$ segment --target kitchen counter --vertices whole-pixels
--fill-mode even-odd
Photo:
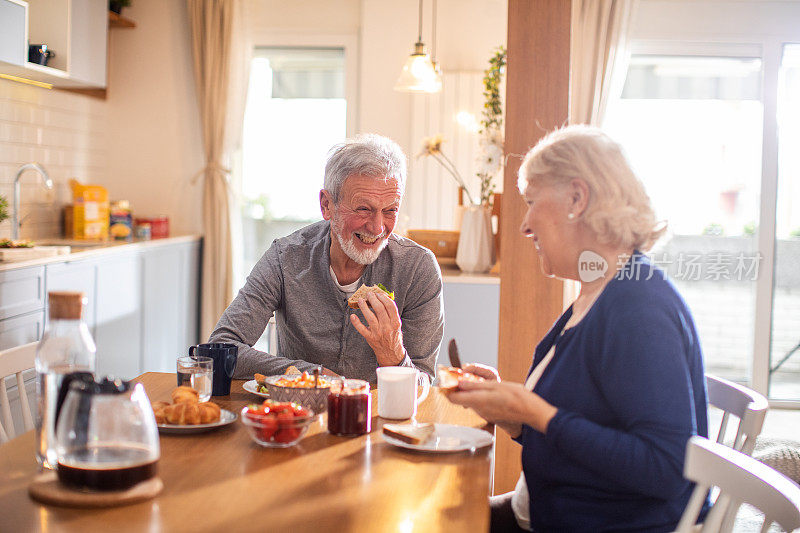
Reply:
[[[130,251],[148,248],[165,246],[198,241],[203,237],[199,235],[183,235],[172,237],[148,240],[135,240],[131,242],[121,241],[108,241],[104,242],[80,241],[61,239],[45,239],[37,243],[37,245],[50,246],[72,246],[70,254],[65,254],[21,261],[8,261],[0,262],[0,272],[20,268],[50,264],[68,262],[98,257],[123,251]]]

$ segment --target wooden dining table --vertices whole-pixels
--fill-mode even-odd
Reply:
[[[101,530],[118,532],[205,531],[237,532],[241,531],[342,532],[488,531],[489,519],[488,497],[490,493],[493,446],[457,453],[428,453],[395,447],[382,439],[382,419],[375,415],[376,398],[373,390],[372,431],[361,437],[341,437],[328,434],[326,414],[318,417],[300,443],[286,449],[264,448],[253,442],[241,421],[206,433],[186,435],[161,435],[158,473],[165,487],[154,499],[119,507],[96,509],[77,509],[40,504],[28,497],[27,487],[40,471],[34,456],[34,435],[32,430],[0,446],[0,531],[51,532],[70,531],[88,533]],[[486,423],[472,411],[450,403],[435,386],[419,407],[416,420],[482,428]],[[175,373],[146,373],[135,380],[143,383],[151,400],[167,400],[176,384]],[[260,402],[260,398],[242,389],[242,380],[234,380],[230,395],[211,398],[223,408],[237,413],[247,404]]]

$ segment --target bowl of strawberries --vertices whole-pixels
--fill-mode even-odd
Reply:
[[[240,418],[243,424],[247,427],[252,440],[263,447],[284,448],[292,446],[301,440],[316,417],[313,411],[294,402],[281,402],[269,399],[260,404],[252,404],[242,409]]]

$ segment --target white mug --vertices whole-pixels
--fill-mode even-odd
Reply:
[[[378,392],[378,416],[390,419],[406,419],[414,417],[417,411],[417,407],[428,395],[430,388],[429,379],[415,368],[395,366],[391,367],[381,367],[377,369],[378,380],[377,384]],[[422,393],[418,395],[418,385],[421,381],[423,388]]]

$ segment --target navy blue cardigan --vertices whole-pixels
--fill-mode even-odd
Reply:
[[[702,355],[694,322],[685,303],[661,270],[651,265],[647,258],[637,252],[623,269],[611,280],[583,319],[560,335],[573,310],[570,306],[536,348],[532,368],[542,360],[555,341],[555,355],[533,391],[559,409],[544,435],[526,425],[517,440],[522,444],[522,464],[530,495],[531,524],[534,531],[648,531],[673,531],[694,487],[682,476],[687,440],[693,435],[707,436],[707,403]]]

